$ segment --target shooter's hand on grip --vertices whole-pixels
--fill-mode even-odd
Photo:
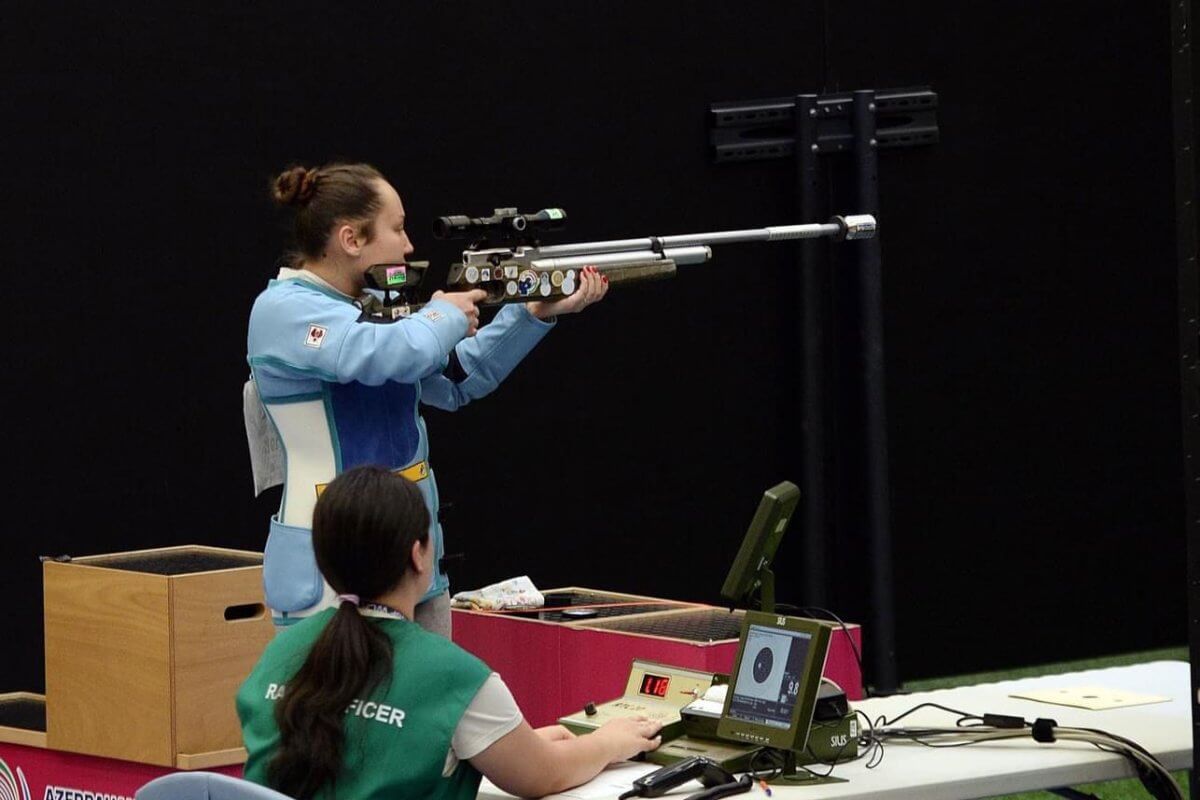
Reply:
[[[451,303],[461,310],[468,320],[467,338],[476,334],[479,324],[479,312],[478,305],[487,295],[486,291],[479,289],[473,289],[468,291],[447,293],[440,290],[434,292],[431,299],[436,300],[440,299]]]

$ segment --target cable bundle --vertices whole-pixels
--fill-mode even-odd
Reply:
[[[1183,800],[1183,793],[1166,768],[1146,749],[1129,739],[1097,729],[1059,726],[1054,720],[1040,718],[1031,723],[1019,717],[994,714],[976,715],[963,712],[933,703],[921,703],[890,721],[882,716],[872,722],[868,718],[859,745],[871,754],[866,767],[873,768],[882,761],[884,743],[888,741],[911,741],[928,747],[959,747],[982,742],[1031,738],[1040,743],[1049,744],[1058,741],[1078,741],[1090,743],[1102,751],[1120,754],[1131,762],[1140,781],[1155,800]],[[896,722],[923,707],[933,707],[958,715],[955,727],[895,727]]]

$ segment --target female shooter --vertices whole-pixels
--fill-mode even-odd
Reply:
[[[362,464],[383,464],[417,483],[428,509],[435,567],[415,612],[418,623],[449,636],[450,623],[448,582],[439,565],[443,550],[438,498],[420,403],[451,411],[492,391],[553,326],[553,316],[578,312],[604,297],[608,283],[593,267],[584,271],[578,291],[561,301],[505,305],[491,323],[479,329],[480,290],[434,294],[431,301],[411,316],[386,325],[364,319],[356,300],[365,292],[365,273],[374,264],[403,262],[413,249],[405,228],[405,210],[397,191],[373,167],[363,164],[332,164],[314,169],[295,167],[280,174],[271,186],[274,202],[295,211],[293,266],[284,268],[256,299],[249,319],[248,358],[252,374],[243,398],[258,490],[282,481],[284,489],[279,511],[271,520],[264,561],[265,596],[277,624],[286,625],[332,604],[334,594],[322,580],[312,554],[310,526],[313,507],[326,485],[341,471]],[[261,478],[272,452],[282,453],[275,478]]]

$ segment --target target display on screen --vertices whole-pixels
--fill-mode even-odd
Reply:
[[[765,683],[770,675],[774,664],[774,659],[773,652],[770,647],[763,646],[758,652],[755,657],[753,668],[753,676],[756,683]]]
[[[748,631],[729,709],[729,717],[785,730],[792,725],[793,712],[801,686],[811,637],[808,633],[751,625]]]

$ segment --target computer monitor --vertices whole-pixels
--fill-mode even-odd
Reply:
[[[806,745],[829,647],[831,628],[819,621],[758,612],[746,612],[730,683],[717,731],[718,738],[791,751],[803,751]]]
[[[747,607],[755,591],[761,589],[762,610],[769,613],[774,611],[774,577],[770,567],[781,539],[799,502],[800,490],[795,484],[785,481],[766,490],[726,578],[720,593],[731,605]]]

